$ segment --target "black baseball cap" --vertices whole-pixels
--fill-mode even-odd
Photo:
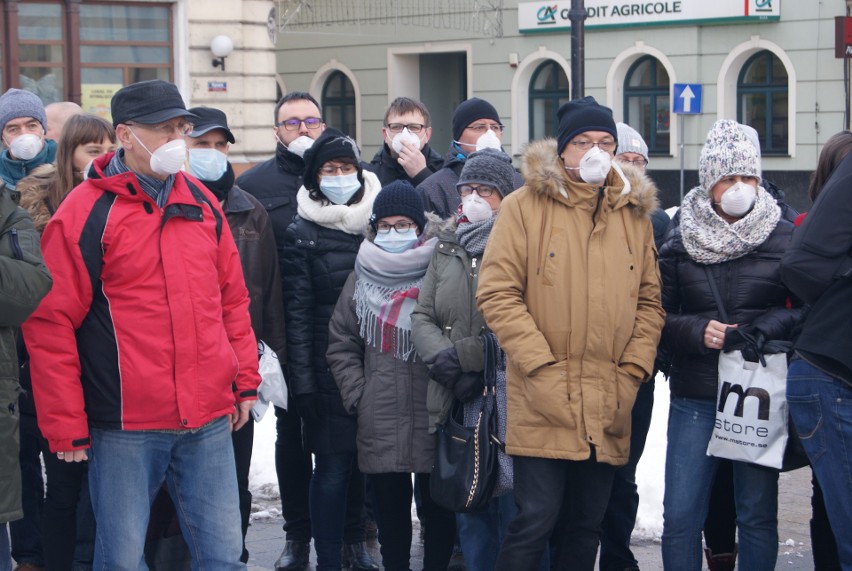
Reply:
[[[161,80],[149,80],[132,84],[119,89],[114,95],[111,101],[111,113],[114,127],[121,123],[134,122],[144,124],[158,124],[182,116],[190,120],[196,117],[186,109],[184,102],[177,88],[174,84]]]
[[[197,118],[191,121],[193,124],[193,130],[189,135],[194,138],[199,137],[212,130],[216,129],[220,129],[224,130],[227,139],[231,144],[235,143],[235,139],[228,126],[227,118],[224,112],[218,109],[210,107],[195,107],[187,110]]]

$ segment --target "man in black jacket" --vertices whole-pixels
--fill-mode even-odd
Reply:
[[[304,167],[303,154],[325,129],[320,106],[314,97],[305,92],[290,92],[282,98],[275,107],[273,133],[277,143],[274,157],[253,167],[238,178],[236,184],[259,201],[268,213],[275,238],[280,267],[285,240],[284,236],[297,211],[296,195],[301,186]],[[309,569],[311,524],[308,501],[312,467],[311,456],[303,450],[301,420],[296,410],[287,411],[275,406],[277,420],[276,465],[286,535],[285,548],[275,564],[276,571],[300,571]],[[364,525],[361,516],[363,505],[348,505],[344,541],[348,544],[364,542],[365,537]],[[373,560],[354,561],[354,569],[378,569]],[[282,283],[289,278],[285,273],[281,272]]]
[[[415,187],[442,167],[444,162],[443,158],[428,145],[432,133],[431,118],[428,109],[419,101],[406,97],[398,97],[390,105],[385,115],[382,131],[383,145],[373,158],[369,167],[378,177],[383,187],[396,180],[408,181]]]

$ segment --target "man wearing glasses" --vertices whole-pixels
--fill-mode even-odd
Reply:
[[[496,570],[535,569],[552,535],[556,549],[553,568],[592,571],[595,566],[601,527],[616,468],[628,461],[631,432],[631,409],[641,382],[648,381],[653,371],[657,345],[664,322],[657,259],[650,216],[657,205],[656,187],[634,169],[623,169],[613,161],[617,133],[611,110],[586,97],[564,104],[558,111],[557,138],[530,143],[524,157],[525,186],[504,199],[486,249],[477,292],[478,307],[508,357],[506,452],[514,458],[514,497],[518,510],[501,545]]]
[[[426,210],[433,211],[443,219],[456,214],[461,200],[456,187],[461,171],[468,156],[475,151],[490,148],[502,151],[502,135],[504,127],[494,106],[484,100],[477,98],[472,98],[462,102],[454,111],[452,125],[453,140],[445,157],[443,168],[417,186],[423,197]],[[513,183],[515,190],[523,185],[523,177],[516,172]]]
[[[430,113],[424,104],[419,101],[406,97],[399,97],[392,102],[386,112],[382,129],[383,145],[373,158],[369,167],[378,177],[383,187],[396,180],[408,181],[415,187],[443,167],[444,159],[428,145],[432,133]]]
[[[174,501],[196,567],[225,570],[246,568],[240,561],[242,547],[236,473],[230,433],[246,424],[259,384],[256,342],[248,312],[249,300],[235,243],[217,200],[198,180],[180,171],[186,158],[185,136],[191,132],[195,116],[188,112],[175,85],[154,79],[123,87],[112,97],[111,112],[121,150],[96,159],[87,179],[68,195],[43,233],[42,248],[55,286],[25,325],[40,427],[53,453],[66,462],[89,460],[90,489],[97,525],[95,569],[136,569],[141,565],[151,502],[164,480]]]

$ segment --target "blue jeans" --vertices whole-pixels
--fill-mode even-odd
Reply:
[[[242,549],[239,503],[233,451],[228,421],[224,416],[193,432],[165,432],[92,429],[89,469],[90,492],[97,524],[95,552],[93,570],[134,571],[147,569],[143,557],[145,539],[152,502],[164,479],[175,504],[182,532],[192,556],[192,569],[244,570],[246,566],[239,561]]]
[[[852,511],[852,434],[852,387],[842,381],[823,372],[802,359],[793,359],[788,371],[787,396],[790,413],[823,493],[828,518],[837,541],[837,545],[841,564],[844,570],[852,569]]]
[[[712,432],[715,419],[715,400],[673,398],[670,405],[665,475],[664,518],[662,549],[664,569],[674,571],[698,571],[702,568],[701,533],[707,513],[712,485],[720,459],[705,454]],[[739,568],[751,571],[774,571],[778,549],[777,515],[778,471],[744,462],[733,462],[734,486],[739,537]]]
[[[628,462],[616,470],[609,501],[602,525],[600,556],[600,571],[617,571],[639,566],[630,548],[631,537],[635,524],[639,503],[639,497],[635,477],[637,465],[643,453],[652,417],[655,383],[653,378],[640,386],[632,410],[630,450]]]
[[[499,497],[491,499],[486,509],[482,511],[456,514],[459,539],[466,566],[469,571],[490,571],[494,569],[498,553],[509,523],[517,513],[513,495],[509,493]]]
[[[356,452],[335,454],[315,453],[315,466],[310,486],[310,501],[311,525],[317,559],[317,571],[336,570],[341,569],[341,553],[346,525],[348,501],[356,500],[362,511],[365,497],[365,480],[357,465]],[[364,537],[351,539],[347,536],[347,542],[364,541]]]

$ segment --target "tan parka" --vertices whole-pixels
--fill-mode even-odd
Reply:
[[[597,461],[620,466],[628,460],[632,407],[640,382],[650,377],[664,319],[661,301],[659,272],[650,215],[657,206],[656,188],[649,179],[631,166],[612,167],[603,187],[569,181],[557,152],[554,139],[530,143],[523,157],[522,172],[527,184],[504,200],[484,255],[477,292],[477,305],[509,358],[507,374],[507,453],[514,455],[575,460],[587,460],[594,445]]]

